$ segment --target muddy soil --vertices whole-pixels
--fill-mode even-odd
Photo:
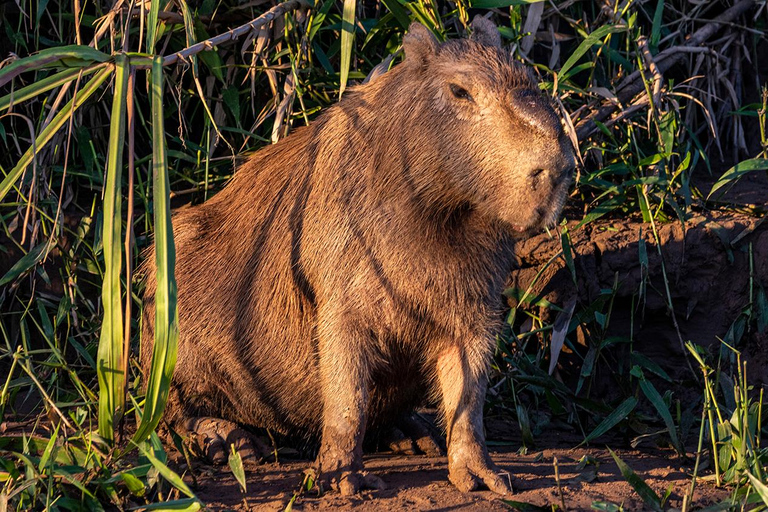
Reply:
[[[463,495],[447,481],[447,462],[445,457],[407,456],[377,454],[365,456],[366,468],[382,478],[389,487],[385,491],[363,491],[358,497],[344,497],[335,492],[327,492],[320,496],[312,492],[299,494],[293,504],[293,510],[301,510],[422,511],[502,511],[515,509],[502,501],[507,499],[542,507],[565,506],[569,510],[590,510],[593,502],[609,502],[624,506],[624,510],[645,510],[649,509],[625,480],[605,447],[569,448],[578,444],[578,440],[553,436],[540,444],[549,448],[522,455],[510,448],[503,450],[492,448],[492,457],[501,469],[508,473],[515,490],[513,495],[502,498],[484,489]],[[309,461],[292,461],[279,464],[271,463],[246,469],[248,491],[244,495],[229,468],[200,465],[195,468],[197,483],[196,494],[213,510],[252,510],[283,511],[299,489]],[[617,454],[662,497],[670,489],[667,507],[681,508],[683,496],[690,490],[692,462],[682,463],[672,451],[646,449],[642,450],[617,450]],[[711,483],[699,481],[695,489],[694,502],[697,508],[718,503],[727,498],[729,491],[715,488]],[[590,457],[597,463],[579,467],[581,457]],[[555,459],[558,467],[559,487],[555,475]],[[192,485],[192,479],[187,475],[186,480]]]

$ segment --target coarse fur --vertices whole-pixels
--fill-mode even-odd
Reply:
[[[345,493],[371,483],[362,466],[362,440],[366,426],[416,406],[429,392],[440,402],[447,435],[450,479],[462,490],[471,490],[481,481],[501,494],[509,489],[496,472],[485,448],[482,420],[487,371],[501,317],[501,292],[512,265],[514,240],[555,222],[563,205],[574,164],[572,150],[557,118],[529,72],[500,47],[484,20],[476,22],[476,38],[439,43],[422,25],[413,24],[404,39],[405,61],[367,84],[351,89],[340,103],[282,141],[257,151],[222,191],[202,205],[178,211],[173,219],[176,246],[180,344],[167,416],[175,424],[197,416],[212,416],[283,432],[322,438],[317,469]],[[149,369],[154,319],[153,255],[149,254],[143,326],[143,368]]]

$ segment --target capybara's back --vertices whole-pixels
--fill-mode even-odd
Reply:
[[[440,402],[447,435],[450,478],[462,491],[482,483],[503,494],[507,489],[487,456],[482,431],[482,411],[489,360],[500,319],[501,291],[512,265],[514,240],[557,220],[569,183],[574,156],[558,119],[527,70],[501,48],[496,28],[482,19],[475,24],[476,39],[438,43],[422,25],[413,25],[404,40],[406,60],[368,84],[354,88],[310,125],[253,155],[223,190],[205,204],[179,211],[173,218],[176,247],[180,342],[168,413],[173,422],[209,416],[323,439],[316,468],[344,493],[382,482],[362,470],[361,445],[367,423],[384,420],[430,396]],[[153,269],[148,268],[143,337],[144,369],[149,367],[154,317]]]

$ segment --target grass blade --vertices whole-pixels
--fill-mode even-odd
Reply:
[[[122,371],[123,329],[120,274],[122,265],[121,236],[122,227],[121,190],[122,157],[125,138],[126,102],[129,71],[129,62],[127,56],[119,54],[115,58],[115,84],[111,115],[109,145],[104,193],[104,202],[102,235],[105,267],[102,294],[104,313],[98,348],[97,361],[99,388],[99,433],[102,438],[111,441],[114,435],[114,424],[122,413],[124,398],[123,393],[125,376]]]
[[[765,505],[768,506],[768,485],[762,482],[757,478],[752,475],[751,473],[747,472],[747,475],[750,481],[750,482],[757,492]]]
[[[623,476],[641,498],[646,505],[651,509],[655,511],[662,511],[661,502],[658,496],[643,479],[639,476],[620,458],[609,448],[608,449]]]
[[[355,22],[356,0],[344,0],[341,39],[341,57],[340,80],[339,97],[341,97],[346,87],[350,68],[355,32]]]
[[[19,89],[7,95],[0,98],[0,111],[6,110],[13,104],[18,104],[62,85],[76,79],[81,71],[80,69],[68,69],[39,80],[34,83]],[[103,68],[106,65],[100,65],[87,68],[82,71],[84,76]]]
[[[31,268],[45,257],[47,253],[46,248],[48,244],[46,241],[37,245],[24,256],[17,261],[0,279],[0,286],[4,286],[14,280],[19,276]]]
[[[175,277],[175,251],[170,210],[170,190],[165,140],[163,110],[163,58],[157,55],[153,61],[151,80],[152,133],[153,143],[153,167],[156,275],[157,282],[155,298],[155,335],[151,367],[141,422],[133,439],[136,443],[143,441],[155,428],[159,422],[166,405],[177,355],[178,337],[178,322],[177,291]]]
[[[70,45],[42,50],[34,55],[17,60],[0,70],[0,88],[22,73],[47,67],[82,68],[94,64],[108,61],[110,56],[88,46]]]
[[[631,396],[623,402],[609,415],[588,435],[580,445],[587,443],[599,437],[607,432],[626,417],[634,409],[637,404],[637,399]]]
[[[188,497],[193,499],[199,503],[199,501],[195,495],[178,474],[172,470],[162,461],[156,457],[151,451],[139,446],[142,455],[146,457],[162,477],[182,493]]]
[[[642,371],[637,365],[632,371],[634,375],[638,376],[640,388],[652,404],[659,414],[667,427],[671,441],[678,454],[684,455],[683,447],[679,440],[676,428],[671,413],[664,402],[662,397],[650,381],[646,380]]]
[[[240,453],[236,449],[234,445],[230,445],[231,449],[228,460],[229,466],[239,485],[243,493],[247,493],[247,484],[242,459]]]
[[[711,198],[714,193],[726,185],[737,180],[743,175],[756,170],[768,170],[768,159],[755,158],[743,161],[726,171],[717,181],[713,186],[707,197],[707,199]]]
[[[37,137],[34,144],[20,157],[15,167],[8,173],[0,184],[0,201],[4,198],[19,178],[35,156],[51,139],[60,128],[69,121],[71,113],[82,105],[104,82],[112,73],[112,67],[108,67],[97,74],[81,89],[73,99],[68,102],[54,118],[49,125],[45,127]]]

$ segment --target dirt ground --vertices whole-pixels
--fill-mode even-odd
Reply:
[[[525,456],[506,449],[492,448],[492,457],[501,469],[508,472],[516,493],[503,499],[486,490],[463,494],[451,485],[447,478],[447,461],[445,457],[409,456],[374,454],[365,457],[366,467],[385,481],[389,489],[382,491],[363,491],[359,496],[346,497],[330,491],[319,497],[311,492],[298,496],[293,505],[293,510],[319,510],[402,511],[408,510],[431,511],[507,511],[516,509],[501,501],[507,499],[547,508],[564,502],[567,510],[590,510],[593,502],[600,501],[623,505],[624,510],[648,510],[624,478],[605,447],[566,448],[578,444],[571,439],[563,438],[558,441],[553,439],[541,444],[560,447],[528,452]],[[250,510],[283,511],[299,488],[309,461],[293,461],[279,464],[271,463],[246,469],[247,493],[243,495],[236,480],[227,466],[219,467],[195,464],[198,484],[196,494],[213,510]],[[644,448],[640,450],[617,450],[617,454],[661,496],[671,489],[666,507],[678,508],[682,507],[682,498],[690,488],[693,459],[683,463],[671,451]],[[698,481],[694,496],[695,508],[705,507],[726,499],[729,492],[704,481]],[[579,460],[586,455],[598,462],[579,469]],[[556,458],[561,486],[556,483],[554,463]],[[192,479],[187,475],[186,480],[192,485]]]

